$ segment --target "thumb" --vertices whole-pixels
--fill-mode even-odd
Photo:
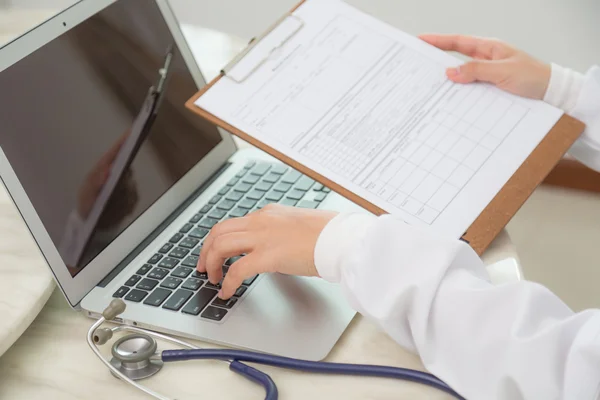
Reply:
[[[499,84],[502,80],[504,70],[499,62],[484,60],[473,60],[462,65],[456,68],[449,68],[446,73],[449,79],[457,83],[471,83],[477,81],[486,82],[494,84]]]

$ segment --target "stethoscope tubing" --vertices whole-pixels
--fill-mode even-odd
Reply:
[[[171,362],[195,360],[220,360],[238,362],[248,362],[280,368],[313,373],[388,378],[409,381],[429,386],[445,392],[461,400],[466,400],[438,378],[431,374],[419,371],[396,367],[370,365],[318,362],[302,360],[241,350],[217,349],[192,349],[188,350],[163,350],[161,359],[165,362]],[[269,376],[257,370],[256,371],[264,376]],[[236,371],[241,374],[250,378],[247,374]],[[251,368],[243,363],[244,368]],[[266,387],[262,379],[261,384]]]

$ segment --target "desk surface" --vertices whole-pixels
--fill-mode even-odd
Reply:
[[[146,399],[140,392],[114,379],[86,345],[85,336],[92,321],[69,308],[59,290],[54,292],[33,323],[0,359],[0,399],[108,399],[113,398]],[[0,294],[12,290],[23,298],[36,286],[38,294],[28,301],[29,306],[21,308],[19,329],[6,325],[7,319],[0,321],[0,333],[11,331],[12,339],[4,342],[7,348],[20,330],[24,330],[40,309],[53,288],[48,271],[44,270],[45,266],[14,209],[7,198],[0,198],[0,220],[4,229],[0,252],[5,261],[0,263],[0,275],[11,279],[0,279]],[[281,398],[289,400],[310,398],[327,399],[337,396],[346,399],[449,399],[445,394],[415,384],[392,382],[383,380],[317,376],[264,368],[279,385]],[[263,395],[261,389],[232,373],[221,364],[212,362],[194,363],[171,364],[160,374],[146,383],[151,387],[173,397],[180,398],[260,399]],[[357,316],[329,356],[328,361],[392,365],[417,369],[423,368],[418,358],[404,350],[364,318]],[[185,27],[185,31],[207,77],[214,74],[244,42],[215,32],[193,27]],[[489,263],[508,258],[517,258],[507,233],[503,232],[483,257]],[[0,311],[4,317],[13,304],[0,299]],[[215,61],[211,64],[203,63],[208,54]],[[109,348],[103,348],[104,355],[109,355]]]

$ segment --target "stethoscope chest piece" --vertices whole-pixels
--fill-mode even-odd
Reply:
[[[113,357],[110,361],[111,364],[127,377],[133,380],[140,380],[151,377],[160,371],[163,366],[163,361],[159,359],[153,359],[157,349],[157,344],[155,340],[148,335],[140,334],[131,334],[121,338],[114,343],[112,347],[112,353]]]

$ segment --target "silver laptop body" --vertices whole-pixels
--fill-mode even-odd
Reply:
[[[124,298],[128,306],[120,322],[174,335],[269,353],[312,360],[322,360],[336,343],[355,314],[345,301],[338,287],[315,278],[301,278],[278,275],[262,275],[242,287],[233,301],[223,305],[213,298],[217,290],[193,268],[195,255],[212,223],[249,212],[270,202],[342,211],[362,209],[255,149],[238,151],[231,136],[185,111],[184,102],[205,83],[196,60],[185,41],[174,14],[165,0],[83,0],[0,49],[0,119],[4,128],[0,140],[0,177],[22,216],[70,306],[95,319],[115,296]]]

